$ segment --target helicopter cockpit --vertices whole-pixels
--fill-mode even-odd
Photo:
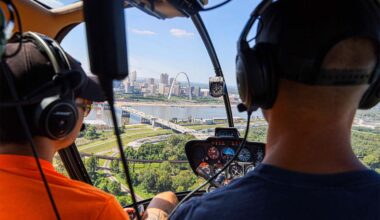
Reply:
[[[105,89],[110,102],[94,102],[91,111],[85,119],[86,128],[69,148],[61,150],[54,158],[54,167],[61,173],[73,179],[87,183],[114,195],[123,207],[134,207],[138,213],[145,209],[155,194],[164,191],[174,191],[182,203],[192,197],[199,196],[223,187],[248,174],[261,164],[265,156],[265,144],[268,125],[262,113],[249,110],[242,106],[235,78],[236,42],[249,17],[255,17],[251,30],[246,33],[247,43],[251,44],[260,28],[260,9],[273,1],[192,0],[167,0],[163,1],[149,0],[128,0],[111,3],[87,0],[18,0],[13,3],[19,14],[18,20],[22,25],[22,31],[31,31],[40,33],[56,40],[66,52],[79,61],[87,74],[97,74]],[[371,169],[380,171],[379,151],[375,148],[380,141],[380,106],[378,105],[368,112],[358,111],[352,130],[352,136],[355,154]],[[105,48],[112,48],[109,58]],[[107,62],[115,67],[109,68],[104,67]],[[16,21],[16,30],[21,31]],[[104,73],[110,70],[114,75]]]

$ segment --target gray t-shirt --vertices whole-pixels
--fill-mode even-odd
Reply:
[[[194,220],[231,219],[277,220],[281,219],[324,220],[328,219],[335,220],[339,219],[348,220],[354,219],[363,220],[371,219],[376,220],[380,220],[380,175],[374,171],[370,170],[335,174],[321,175],[307,174],[289,171],[268,165],[260,165],[255,170],[225,187],[204,195],[201,197],[194,198],[185,203],[176,211],[171,219],[178,220],[190,219]]]

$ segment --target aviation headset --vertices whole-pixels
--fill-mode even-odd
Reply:
[[[32,42],[49,60],[53,70],[54,74],[51,81],[44,84],[27,95],[21,98],[21,101],[29,100],[32,103],[37,102],[33,115],[33,118],[28,120],[32,125],[30,127],[32,134],[45,136],[54,140],[58,140],[63,138],[74,130],[78,116],[77,108],[75,102],[74,90],[78,88],[83,83],[84,79],[83,73],[76,71],[71,71],[71,65],[65,53],[58,43],[46,36],[32,32],[27,32],[22,34],[23,42]],[[13,106],[20,105],[17,101],[15,101]]]
[[[317,53],[321,53],[321,48],[325,49],[323,54],[317,57],[315,62],[301,60],[296,61],[288,59],[284,66],[288,65],[292,66],[288,72],[281,69],[282,73],[279,73],[280,69],[278,60],[279,54],[278,48],[276,44],[280,44],[280,39],[273,40],[273,35],[263,32],[263,27],[269,23],[273,29],[280,29],[281,24],[272,24],[280,21],[264,20],[260,17],[264,14],[273,14],[273,5],[272,0],[263,0],[255,9],[251,15],[242,32],[238,41],[238,53],[236,59],[236,71],[237,83],[239,94],[246,109],[253,112],[259,108],[270,109],[273,105],[277,96],[278,82],[278,78],[280,75],[285,78],[303,83],[314,85],[357,85],[369,83],[370,87],[366,91],[361,100],[359,106],[360,109],[367,109],[376,105],[380,100],[380,46],[378,48],[377,53],[378,60],[374,70],[370,73],[362,71],[326,71],[321,69],[321,65],[326,54],[330,48],[340,41],[348,38],[357,36],[358,33],[346,26],[339,30],[343,33],[339,39],[334,39],[328,34],[321,37],[322,39],[315,38],[316,43],[309,46],[316,47]],[[372,38],[380,45],[380,36],[378,30],[380,30],[380,6],[377,0],[363,1],[361,11],[356,13],[365,14],[368,24],[358,35]],[[247,39],[249,33],[256,20],[259,21],[257,31],[255,47],[251,48]],[[275,30],[274,36],[281,30]],[[358,19],[355,15],[352,19]],[[325,48],[328,43],[329,47]]]

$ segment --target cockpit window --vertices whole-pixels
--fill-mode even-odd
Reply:
[[[215,76],[213,67],[201,38],[190,19],[182,18],[159,20],[133,8],[126,10],[126,16],[129,63],[129,76],[125,80],[113,82],[116,101],[118,121],[122,134],[122,138],[138,200],[147,199],[160,192],[169,190],[179,192],[194,189],[204,180],[195,175],[190,167],[185,154],[184,147],[189,140],[204,139],[214,135],[215,127],[227,127],[227,116],[222,98],[214,98],[209,95],[209,77]],[[87,170],[95,186],[115,195],[122,205],[131,204],[115,138],[113,134],[109,106],[105,103],[94,103],[92,110],[86,119],[87,129],[81,133],[76,143]],[[242,138],[246,124],[246,114],[238,112],[236,106],[239,102],[239,95],[236,87],[235,72],[236,41],[247,18],[255,5],[248,1],[233,1],[229,5],[218,10],[202,14],[206,26],[213,41],[223,69],[231,101],[235,127],[239,130]],[[352,139],[355,152],[367,166],[380,172],[380,153],[378,146],[380,142],[379,123],[380,108],[378,106],[368,112],[358,111],[353,128]],[[80,24],[69,33],[62,43],[64,49],[81,62],[86,72],[90,73],[84,24]],[[258,110],[251,118],[251,127],[248,137],[249,141],[266,142],[267,124],[262,113]],[[68,4],[76,1],[53,1],[57,3]],[[216,154],[211,151],[203,154],[209,157]]]
[[[191,190],[197,187],[203,180],[195,175],[190,167],[185,154],[185,145],[188,141],[196,139],[203,139],[214,135],[214,127],[228,127],[226,110],[222,98],[214,98],[210,96],[209,84],[209,77],[215,76],[214,70],[206,49],[191,19],[182,18],[159,20],[133,8],[126,10],[126,15],[129,64],[130,73],[127,79],[114,82],[114,90],[117,103],[118,121],[121,127],[123,144],[125,148],[138,200],[147,199],[160,192],[169,190],[179,192]],[[94,185],[115,195],[122,205],[130,204],[131,200],[127,192],[126,184],[114,135],[112,129],[112,124],[108,105],[104,103],[94,103],[92,110],[86,119],[87,129],[82,132],[76,143],[88,172]],[[229,59],[225,72],[232,105],[235,125],[242,131],[246,122],[245,114],[237,112],[236,106],[239,101],[233,71],[234,67],[235,33],[227,36],[217,38],[218,44],[214,47],[225,52],[220,57],[222,63]],[[63,48],[74,57],[80,61],[86,72],[90,73],[84,24],[80,24],[69,33],[62,42]],[[210,27],[215,27],[220,24],[214,19],[219,16],[214,14]],[[257,113],[254,118],[259,123],[263,119],[261,113]],[[244,22],[244,18],[239,18],[240,27]],[[228,23],[229,28],[234,28],[236,24]],[[236,3],[236,7],[243,7]]]
[[[52,9],[59,8],[79,1],[81,0],[34,0],[37,2],[47,8]]]

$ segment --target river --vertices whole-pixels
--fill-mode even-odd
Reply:
[[[194,107],[190,106],[183,107],[175,106],[133,106],[132,108],[163,119],[169,120],[173,118],[176,118],[180,120],[185,120],[190,117],[200,119],[224,118],[226,118],[226,111],[224,107],[220,107],[198,106]],[[233,117],[240,117],[245,119],[247,114],[238,112],[236,107],[232,107]],[[253,113],[253,117],[262,117],[261,111]]]
[[[167,120],[175,118],[180,121],[182,120],[195,119],[208,119],[219,118],[226,119],[226,109],[222,106],[174,106],[156,105],[158,106],[150,105],[140,105],[131,106],[131,108],[141,111],[147,114]],[[103,107],[97,106],[90,113],[85,119],[85,123],[90,124],[97,125],[101,124],[103,125],[112,126],[112,120],[109,110],[103,111]],[[236,107],[232,107],[233,117],[237,117],[241,118],[246,119],[246,112],[242,113],[238,112]],[[140,123],[140,118],[132,114],[129,123],[132,124]],[[121,124],[121,115],[122,113],[120,108],[116,108],[117,120],[118,118],[118,124]],[[263,117],[261,111],[257,111],[259,112],[254,112],[252,118]]]

